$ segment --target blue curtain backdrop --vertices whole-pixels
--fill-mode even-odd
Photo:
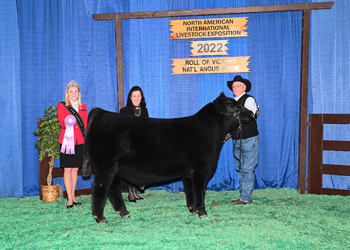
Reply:
[[[90,1],[84,0],[70,1],[12,0],[0,6],[1,19],[0,26],[0,94],[4,109],[0,122],[2,136],[0,166],[0,197],[17,197],[39,195],[37,151],[34,147],[36,140],[32,133],[37,127],[37,118],[43,117],[44,109],[63,100],[65,88],[68,82],[74,79],[80,84],[83,102],[87,104],[88,110],[97,106],[117,113],[116,63],[114,21],[94,21],[91,14],[108,13],[233,7],[257,5],[256,1],[200,0],[168,0]],[[140,85],[144,91],[150,116],[158,118],[171,118],[192,115],[222,92],[231,97],[232,93],[227,87],[226,82],[233,79],[234,74],[172,75],[171,59],[190,57],[190,40],[170,40],[169,21],[176,19],[192,19],[248,16],[248,37],[228,39],[228,56],[250,56],[249,63],[250,73],[240,74],[252,81],[251,94],[255,97],[260,107],[258,122],[260,134],[261,148],[255,188],[297,188],[300,86],[301,11],[236,15],[124,20],[122,24],[123,32],[124,92],[125,98],[133,85]],[[345,0],[335,1],[333,9],[312,11],[311,26],[309,96],[308,113],[349,113],[349,15],[349,3]],[[207,185],[210,190],[233,190],[238,188],[238,176],[234,167],[232,144],[230,140],[223,147],[216,172]],[[348,177],[325,176],[324,186],[350,189]],[[164,189],[174,192],[184,191],[181,180],[162,184],[153,185],[151,189]],[[325,155],[325,161],[349,164],[349,155],[331,152]],[[349,128],[340,128],[344,131],[339,136],[339,128],[331,126],[327,130],[327,137],[349,137]],[[303,0],[262,0],[258,5],[267,5],[312,2]],[[78,180],[78,188],[92,187],[92,178]],[[54,181],[63,185],[60,178]]]
[[[23,133],[21,125],[23,118],[21,114],[22,105],[21,104],[21,95],[22,91],[21,87],[20,72],[21,68],[20,61],[20,43],[19,34],[20,34],[18,22],[17,10],[15,1],[6,1],[0,4],[0,85],[0,99],[3,107],[0,117],[0,129],[1,133],[0,154],[0,197],[6,197],[13,196],[20,197],[24,195],[23,190],[25,186],[24,179],[24,173],[27,166],[26,162],[22,162],[22,156],[25,151],[23,147]],[[31,169],[35,166],[33,161]]]

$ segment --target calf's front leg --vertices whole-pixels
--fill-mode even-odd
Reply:
[[[205,209],[205,202],[204,204],[206,186],[208,182],[208,179],[205,174],[202,173],[201,174],[199,170],[197,173],[194,173],[193,183],[193,187],[195,200],[195,207],[197,211],[200,218],[207,217],[208,215]]]
[[[106,175],[108,174],[102,175],[97,172],[99,171],[95,171],[95,177],[92,194],[92,214],[95,219],[97,223],[106,223],[107,221],[105,217],[104,216],[104,210],[106,202],[107,196],[108,191],[110,187],[114,177],[114,175]]]
[[[116,212],[119,213],[122,218],[130,217],[130,215],[125,206],[125,204],[122,196],[121,187],[121,177],[120,177],[116,175],[110,187],[108,192],[108,196],[113,207]]]

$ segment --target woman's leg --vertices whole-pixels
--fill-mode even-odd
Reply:
[[[71,189],[72,197],[73,201],[77,203],[77,201],[75,197],[75,190],[77,185],[78,173],[79,168],[72,168],[71,177],[72,175],[72,184]]]
[[[129,183],[128,187],[129,197],[129,201],[132,202],[136,202],[136,200],[139,200],[144,199],[138,195],[136,191],[136,187],[133,184]]]
[[[129,185],[128,188],[128,192],[129,194],[128,199],[129,197],[129,202],[136,202],[135,192],[135,188],[133,186]]]
[[[64,182],[68,198],[67,206],[69,206],[73,204],[72,184],[72,168],[64,168]]]
[[[73,202],[77,202],[76,198],[75,197],[75,191],[77,183],[78,173],[79,168],[64,168],[64,181],[68,199],[67,205],[69,206],[73,204]]]
[[[138,195],[136,190],[137,190],[134,186],[134,195],[136,199],[137,200],[139,200],[144,199]]]

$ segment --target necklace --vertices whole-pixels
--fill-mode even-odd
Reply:
[[[135,116],[140,116],[141,114],[141,108],[139,107],[135,107],[135,113],[134,111]]]

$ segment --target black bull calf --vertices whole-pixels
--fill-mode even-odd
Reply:
[[[106,222],[104,215],[105,202],[108,196],[113,207],[122,217],[128,217],[129,213],[126,209],[122,196],[121,187],[121,177],[141,187],[154,183],[175,179],[181,177],[184,185],[187,205],[191,213],[198,213],[200,217],[207,216],[204,202],[206,186],[210,178],[216,170],[218,160],[225,136],[241,122],[247,122],[253,119],[252,112],[242,107],[233,99],[226,97],[222,92],[219,97],[212,103],[207,104],[198,112],[192,116],[172,119],[158,119],[133,116],[109,112],[98,108],[92,109],[89,114],[87,134],[85,139],[83,171],[83,176],[87,177],[91,174],[90,161],[94,169],[95,175],[92,196],[92,214],[98,223]]]

